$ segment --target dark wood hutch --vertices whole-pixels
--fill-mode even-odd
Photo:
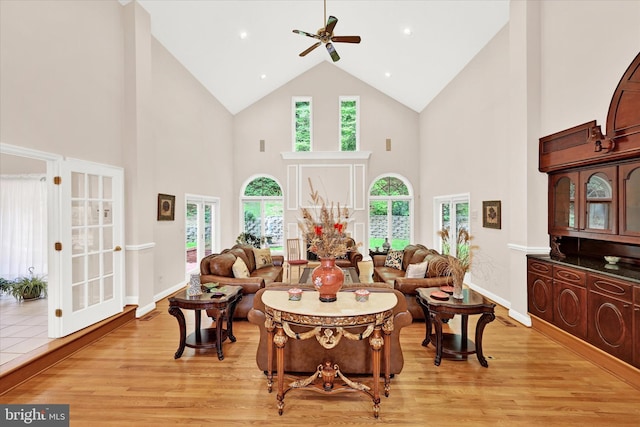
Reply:
[[[595,120],[539,139],[539,170],[548,174],[548,229],[551,251],[549,256],[528,255],[528,310],[535,328],[566,345],[640,389],[640,327],[640,54],[638,54],[622,77],[613,95],[608,112],[605,134]],[[604,256],[616,256],[620,259],[615,265],[604,260]]]

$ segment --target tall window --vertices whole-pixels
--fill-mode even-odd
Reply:
[[[339,97],[340,125],[340,151],[357,151],[359,148],[359,97],[349,96],[351,97],[343,96]]]
[[[371,187],[369,199],[369,247],[381,249],[387,238],[393,249],[400,250],[410,243],[412,236],[412,223],[413,197],[406,180],[399,176],[385,176],[376,180]]]
[[[457,242],[459,232],[463,229],[470,233],[469,220],[469,197],[467,193],[463,195],[457,195],[437,197],[434,200],[434,209],[436,209],[434,216],[434,227],[435,229],[434,238],[440,253],[455,256],[459,254],[463,251],[469,251],[468,244],[463,246],[458,247],[451,242]],[[449,236],[448,243],[444,243],[438,232],[442,230],[447,230]]]
[[[292,129],[293,141],[293,151],[298,152],[311,151],[312,145],[312,120],[311,97],[292,97],[293,123]]]
[[[201,259],[208,255],[217,251],[219,246],[218,199],[191,195],[186,195],[185,235],[186,243],[186,275],[199,272],[199,263]]]
[[[243,190],[241,201],[242,205],[242,228],[243,232],[251,234],[260,239],[263,245],[269,246],[275,252],[279,252],[283,250],[283,196],[281,187],[273,178],[262,176],[253,179],[247,183]]]

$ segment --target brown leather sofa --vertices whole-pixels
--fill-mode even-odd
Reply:
[[[289,339],[286,344],[284,365],[286,372],[295,373],[314,373],[318,366],[328,359],[339,365],[342,372],[346,374],[372,374],[371,365],[371,348],[368,339],[357,341],[342,339],[336,347],[330,350],[324,349],[315,339],[299,340]],[[391,375],[399,374],[402,370],[404,363],[403,355],[400,343],[400,332],[403,327],[411,324],[412,320],[411,314],[407,310],[406,301],[400,292],[389,288],[386,284],[367,283],[343,287],[343,290],[367,289],[371,292],[394,292],[398,298],[398,302],[393,311],[394,319],[394,329],[390,336],[391,350],[390,371]],[[262,295],[267,290],[289,290],[293,285],[278,283],[273,283],[258,291],[253,299],[253,306],[248,315],[249,322],[259,327],[260,337],[256,355],[256,361],[259,369],[266,372],[268,368],[267,357],[267,341],[268,333],[265,327],[266,318]],[[314,287],[303,285],[294,285],[306,291],[313,291]],[[384,350],[382,353],[381,366],[385,366]],[[272,370],[276,371],[274,354]],[[354,327],[350,332],[357,332]]]
[[[355,268],[358,275],[360,274],[358,263],[363,260],[363,255],[358,251],[357,246],[355,242],[352,238],[348,238],[346,243],[347,247],[353,249],[347,253],[344,258],[336,258],[336,266],[343,268],[351,267]],[[318,256],[313,253],[308,251],[307,254],[307,259],[311,261],[318,260]]]
[[[232,285],[243,286],[243,297],[235,309],[234,318],[246,318],[249,311],[253,305],[254,294],[269,283],[282,281],[284,256],[272,255],[274,265],[257,269],[253,250],[254,246],[237,244],[230,249],[226,249],[219,254],[212,254],[202,259],[200,263],[200,284],[217,282],[221,285]],[[237,257],[242,258],[250,273],[250,278],[235,278],[232,269],[234,263]]]
[[[403,293],[407,301],[407,306],[414,319],[420,319],[424,320],[424,313],[422,308],[417,302],[415,297],[417,288],[437,287],[445,285],[450,285],[452,281],[451,277],[446,273],[447,261],[445,257],[441,255],[436,251],[419,244],[405,246],[403,253],[402,270],[384,266],[386,255],[374,255],[373,260],[374,265],[373,282],[386,282],[395,289]],[[408,264],[416,264],[424,261],[428,261],[427,271],[424,278],[406,278],[405,276]]]

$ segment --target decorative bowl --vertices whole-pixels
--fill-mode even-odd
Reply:
[[[620,259],[620,257],[614,256],[604,256],[604,259],[610,264],[616,264]]]
[[[368,301],[370,292],[368,290],[364,289],[359,289],[355,291],[355,295],[356,301],[360,302],[364,302]]]
[[[290,301],[300,301],[301,299],[302,294],[302,290],[298,288],[290,288],[288,292]]]

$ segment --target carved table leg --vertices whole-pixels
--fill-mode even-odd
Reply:
[[[373,334],[370,338],[370,343],[372,350],[373,389],[374,417],[378,418],[379,414],[380,396],[379,392],[380,370],[380,352],[384,342],[380,332],[380,327],[376,327],[373,332]]]
[[[178,349],[174,355],[174,359],[180,358],[185,348],[186,340],[186,329],[185,318],[183,313],[179,307],[175,306],[170,306],[169,311],[170,314],[177,318],[179,326],[180,336],[180,341]]]
[[[265,327],[268,333],[267,338],[267,384],[268,392],[271,393],[273,384],[273,355],[274,333],[274,325],[272,320],[269,316],[265,321]]]
[[[277,330],[274,339],[274,343],[276,347],[277,357],[277,373],[278,391],[277,395],[278,407],[278,411],[279,415],[282,415],[284,406],[284,348],[288,339],[283,330],[281,325],[277,325]]]
[[[443,337],[442,324],[440,319],[438,315],[432,312],[430,317],[435,329],[436,345],[436,354],[434,363],[437,367],[440,365],[442,357],[443,345]]]
[[[390,342],[390,338],[393,328],[393,320],[389,318],[389,321],[385,323],[383,327],[383,331],[385,359],[385,376],[384,391],[385,397],[388,397],[390,392],[390,365],[391,361]]]
[[[233,333],[233,320],[236,307],[239,302],[242,298],[242,294],[228,307],[227,314],[228,312],[227,323],[227,336],[231,342],[236,342],[236,338]]]
[[[421,345],[426,347],[431,341],[431,328],[430,311],[425,300],[420,299],[419,302],[422,309],[424,313],[426,330],[424,339]]]
[[[222,329],[223,331],[222,323],[225,315],[226,309],[215,309],[215,321],[216,329],[215,327],[216,335],[216,349],[219,361],[224,359],[222,349]]]
[[[488,363],[486,359],[483,354],[482,346],[482,342],[483,332],[486,325],[491,322],[495,319],[495,314],[492,312],[488,313],[483,313],[477,323],[476,328],[475,336],[476,352],[477,357],[480,363],[484,367],[488,367]]]

